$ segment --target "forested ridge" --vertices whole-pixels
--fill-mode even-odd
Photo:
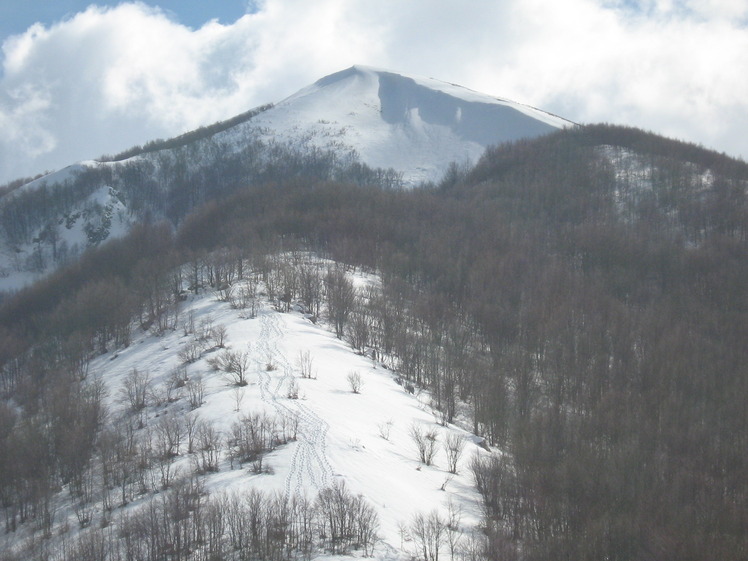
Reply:
[[[472,170],[454,167],[441,184],[408,191],[306,178],[302,175],[242,187],[178,220],[179,225],[146,223],[128,236],[87,253],[80,261],[6,301],[0,311],[3,404],[0,410],[0,492],[7,531],[42,514],[45,493],[76,476],[101,445],[95,395],[81,389],[81,368],[91,354],[127,343],[133,320],[157,330],[170,328],[170,314],[181,290],[225,289],[249,267],[276,281],[278,301],[303,300],[312,310],[322,297],[285,256],[301,250],[380,273],[384,285],[377,296],[334,306],[335,278],[327,278],[326,296],[337,335],[356,348],[374,350],[409,383],[428,389],[447,421],[467,406],[474,431],[505,452],[474,463],[475,482],[485,502],[487,545],[479,555],[491,559],[687,560],[748,558],[748,347],[748,208],[746,201],[747,164],[705,150],[632,129],[601,125],[576,129],[492,148]],[[81,428],[74,440],[46,433],[44,420],[58,416]],[[22,448],[31,433],[48,448]]]

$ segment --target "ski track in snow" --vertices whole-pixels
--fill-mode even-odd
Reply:
[[[282,315],[268,310],[259,316],[261,324],[260,335],[258,345],[261,355],[265,357],[265,363],[258,363],[258,374],[261,399],[275,409],[278,415],[287,419],[298,421],[297,439],[285,483],[285,495],[287,500],[294,494],[299,494],[306,486],[306,481],[319,490],[328,485],[333,474],[333,470],[326,453],[329,425],[307,406],[296,399],[291,399],[282,392],[294,379],[294,369],[282,345],[287,329]]]

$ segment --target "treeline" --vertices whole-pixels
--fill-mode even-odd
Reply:
[[[35,180],[40,178],[49,173],[49,171],[45,171],[34,176],[24,177],[12,180],[0,186],[0,198],[12,192],[22,186]]]
[[[384,283],[381,292],[348,296],[345,282],[334,277],[304,285],[300,268],[280,262],[267,270],[280,304],[321,291],[335,331],[362,352],[375,353],[398,371],[407,383],[427,387],[446,423],[462,404],[469,404],[475,431],[508,452],[501,460],[475,464],[474,471],[485,505],[493,559],[743,559],[748,551],[748,482],[747,364],[748,306],[745,182],[741,175],[712,169],[710,178],[693,158],[683,163],[671,142],[648,136],[646,142],[663,147],[644,153],[617,153],[631,164],[627,171],[612,167],[609,153],[592,140],[602,132],[594,128],[567,131],[490,150],[473,170],[456,172],[438,188],[401,191],[302,178],[248,186],[184,218],[174,240],[161,241],[164,253],[148,262],[160,281],[143,282],[118,260],[97,262],[91,269],[124,286],[122,293],[139,294],[132,309],[146,326],[172,304],[179,289],[200,289],[185,273],[176,284],[172,263],[186,263],[200,277],[231,286],[210,262],[219,254],[233,263],[295,248],[309,249],[341,262],[378,270]],[[29,356],[30,341],[65,341],[70,332],[55,331],[47,313],[87,288],[86,277],[68,274],[69,285],[51,283],[25,295],[34,320],[27,318],[18,300],[10,300],[0,314],[7,350],[2,363],[4,380]],[[92,320],[94,336],[84,338],[87,351],[117,336]],[[609,127],[604,129],[606,145],[626,145],[631,131]],[[143,289],[159,285],[163,299]]]
[[[104,162],[119,162],[143,154],[183,147],[196,141],[205,139],[243,123],[273,107],[271,103],[250,110],[229,119],[200,127],[194,130],[171,139],[151,141],[142,146],[136,146],[113,156],[103,155],[98,160]]]
[[[737,179],[748,180],[748,163],[742,160],[731,157],[725,154],[709,150],[699,145],[667,138],[636,128],[602,124],[584,126],[581,137],[587,146],[596,146],[607,145],[625,148],[648,157],[657,157],[670,159],[675,161],[691,163],[704,169],[710,169],[720,174],[724,174]]]
[[[276,493],[268,493],[253,489],[241,494],[209,493],[198,477],[179,478],[168,490],[154,497],[139,509],[123,511],[111,526],[85,528],[73,537],[66,537],[52,547],[42,539],[33,540],[17,553],[7,551],[0,554],[2,561],[18,561],[32,557],[54,561],[114,561],[136,559],[145,561],[176,560],[284,561],[290,559],[310,559],[316,554],[348,554],[357,550],[370,557],[376,538],[378,522],[376,513],[361,496],[352,494],[343,483],[336,483],[320,491],[316,497],[294,495],[288,498]]]

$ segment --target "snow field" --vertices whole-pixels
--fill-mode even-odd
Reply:
[[[212,492],[242,492],[251,488],[312,497],[335,481],[344,481],[351,493],[363,495],[379,514],[381,540],[375,555],[379,558],[408,557],[401,548],[404,538],[402,531],[419,512],[425,515],[437,509],[446,517],[449,502],[461,513],[461,527],[468,529],[481,523],[480,497],[474,487],[468,464],[475,453],[486,453],[476,445],[477,439],[460,428],[439,426],[424,400],[409,393],[395,381],[395,373],[358,354],[319,324],[314,324],[298,311],[279,313],[265,300],[253,320],[208,293],[187,300],[180,318],[192,317],[195,324],[223,325],[226,329],[226,348],[248,353],[248,385],[237,388],[224,372],[212,370],[207,360],[223,351],[209,348],[200,359],[186,366],[189,380],[201,377],[205,386],[204,403],[192,413],[209,422],[227,438],[233,424],[244,415],[263,412],[298,422],[297,439],[270,452],[264,460],[268,473],[254,474],[248,466],[232,469],[224,452],[218,473],[205,475],[206,488]],[[177,353],[193,339],[180,329],[157,336],[140,332],[129,347],[97,358],[90,369],[107,385],[110,412],[115,416],[126,409],[119,390],[133,368],[148,373],[155,388],[166,384],[172,371],[182,363]],[[412,426],[437,430],[437,452],[432,466],[422,465],[410,431]],[[449,474],[443,443],[449,433],[462,434],[467,440],[456,474]],[[173,403],[147,407],[147,423],[153,426],[161,415],[188,415],[189,408],[184,398]],[[190,460],[184,450],[174,463],[184,476],[191,472]],[[359,393],[353,393],[347,377],[356,371],[363,382]],[[311,378],[302,378],[300,358],[305,354],[311,361]],[[361,275],[353,280],[359,285],[375,282]],[[293,384],[298,387],[298,399],[289,398]]]

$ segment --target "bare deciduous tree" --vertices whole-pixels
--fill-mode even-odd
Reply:
[[[237,386],[246,386],[248,383],[247,377],[249,366],[249,351],[234,351],[226,349],[217,357],[216,364],[220,370],[228,374],[232,383]]]
[[[446,524],[439,514],[438,510],[433,510],[430,514],[426,515],[419,513],[415,515],[410,528],[410,533],[413,538],[416,549],[415,553],[421,561],[438,561],[440,550],[444,542],[446,535]]]
[[[239,413],[241,406],[245,394],[242,386],[238,386],[233,389],[233,391],[234,411]]]
[[[150,393],[151,378],[147,371],[140,371],[133,368],[124,380],[121,392],[132,410],[138,412],[144,409],[147,404],[147,398]]]
[[[354,303],[354,311],[352,313],[346,330],[347,338],[353,348],[360,354],[364,354],[369,343],[372,325],[371,315],[365,306],[361,296],[356,296]]]
[[[414,423],[410,429],[410,434],[416,447],[419,456],[419,460],[426,465],[432,465],[437,449],[436,443],[438,435],[436,429],[425,431],[418,425]]]
[[[450,473],[457,474],[458,464],[464,450],[466,440],[464,436],[454,432],[449,432],[446,437],[443,446],[447,457],[448,469]]]
[[[203,346],[198,340],[190,340],[182,347],[178,353],[179,359],[185,364],[191,364],[200,359],[202,355]]]
[[[347,489],[344,482],[335,481],[331,486],[321,490],[318,496],[316,504],[319,515],[318,522],[325,536],[328,549],[334,554],[342,554],[348,551],[353,544],[357,544],[364,549],[365,555],[369,555],[374,544],[379,524],[377,514],[361,495],[352,495]]]
[[[324,280],[327,295],[328,313],[329,318],[333,325],[337,338],[342,338],[346,324],[354,306],[356,293],[352,281],[347,277],[344,268],[339,266],[328,270]]]
[[[214,346],[222,349],[225,348],[225,345],[228,333],[226,326],[223,324],[217,324],[211,331],[211,338],[214,344]]]
[[[200,407],[204,400],[204,396],[205,386],[202,377],[198,376],[187,380],[186,386],[188,393],[188,399],[191,409],[195,409]]]
[[[218,472],[223,439],[220,431],[214,427],[212,423],[202,420],[198,422],[196,429],[196,455],[194,459],[195,467],[195,471],[202,474],[214,472]]]

